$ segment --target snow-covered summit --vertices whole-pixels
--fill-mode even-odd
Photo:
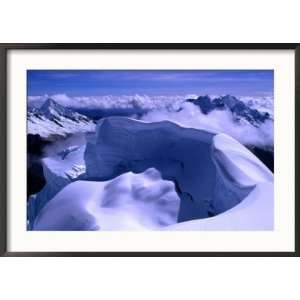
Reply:
[[[179,197],[175,191],[173,183],[162,179],[159,172],[154,169],[149,169],[140,174],[126,173],[111,180],[102,182],[84,181],[81,180],[71,183],[59,192],[53,199],[48,202],[38,215],[33,224],[33,230],[145,230],[156,230],[166,226],[176,224],[179,204]]]
[[[239,224],[244,229],[272,230],[273,218],[272,208],[273,200],[269,195],[273,185],[273,174],[248,149],[232,138],[224,134],[214,134],[201,130],[181,127],[169,121],[149,123],[123,117],[109,117],[101,120],[97,126],[97,134],[90,137],[86,146],[78,148],[72,147],[52,158],[43,159],[43,165],[47,183],[46,187],[29,201],[28,210],[29,228],[35,230],[99,230],[158,229],[179,222],[186,222],[177,229],[182,230],[187,223],[187,229],[198,228],[205,230],[206,220],[212,219],[212,228],[221,228],[223,223],[225,229],[239,229]],[[251,217],[242,223],[238,207],[243,209],[242,216],[251,213]],[[232,209],[233,214],[223,215]],[[268,195],[268,201],[263,201]],[[247,199],[247,205],[242,204]],[[196,223],[190,221],[197,219]],[[81,168],[78,173],[79,164]]]
[[[191,102],[197,106],[201,109],[202,113],[207,114],[215,110],[227,110],[231,112],[233,117],[235,121],[245,121],[256,127],[258,127],[267,120],[271,119],[270,113],[266,111],[260,111],[253,107],[253,103],[251,102],[247,104],[246,103],[231,95],[227,95],[215,98],[211,98],[211,97],[207,95],[205,96],[200,96],[196,99],[187,99],[187,102]]]
[[[80,121],[84,121],[88,122],[89,120],[87,117],[74,111],[71,109],[63,106],[57,103],[57,102],[50,98],[48,98],[40,108],[38,111],[46,117],[50,119],[52,118],[56,118],[65,117],[78,122]]]
[[[61,105],[49,97],[43,104],[40,108],[34,108],[29,110],[27,114],[28,128],[28,134],[38,134],[44,138],[48,138],[52,136],[66,136],[73,133],[80,132],[89,132],[95,130],[95,126],[94,122],[87,117]]]
[[[172,180],[181,199],[179,215],[179,222],[190,219],[205,218],[219,214],[235,206],[251,192],[258,181],[273,181],[273,175],[249,150],[233,139],[223,134],[216,135],[205,131],[181,127],[171,122],[166,121],[151,123],[142,122],[132,119],[116,117],[102,119],[97,126],[97,133],[95,139],[87,143],[85,154],[86,172],[86,179],[99,181],[108,180],[127,172],[141,173],[147,169],[153,167],[160,171],[163,179]]]

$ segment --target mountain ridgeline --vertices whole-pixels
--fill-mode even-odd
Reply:
[[[65,137],[70,134],[81,132],[95,132],[95,122],[104,117],[115,116],[134,116],[138,118],[150,111],[154,111],[154,108],[145,109],[145,107],[140,107],[136,104],[133,111],[126,108],[107,108],[104,112],[103,109],[79,108],[75,109],[65,107],[48,97],[40,108],[29,108],[27,113],[28,127],[28,134],[37,134],[44,139],[51,140],[52,137],[59,136]],[[258,128],[264,123],[269,120],[273,121],[273,118],[268,111],[261,111],[255,108],[233,96],[229,95],[213,98],[207,96],[200,96],[195,99],[187,99],[182,101],[182,103],[188,102],[193,104],[199,108],[203,114],[208,115],[214,111],[226,111],[230,113],[233,119],[237,124],[245,122],[253,126]]]
[[[270,119],[270,114],[267,112],[261,112],[256,109],[251,108],[246,104],[242,101],[233,96],[229,95],[224,96],[216,98],[211,98],[207,96],[200,96],[196,99],[187,99],[186,101],[192,103],[200,108],[203,114],[207,114],[206,115],[215,110],[229,110],[232,114],[235,121],[245,120],[255,127],[259,127],[261,124]]]
[[[27,113],[28,133],[33,135],[37,134],[44,139],[52,141],[52,140],[56,140],[56,136],[65,137],[69,135],[80,132],[91,132],[95,130],[95,122],[91,119],[84,115],[80,114],[73,109],[62,106],[52,99],[48,98],[43,104],[40,108],[33,108],[29,109]]]

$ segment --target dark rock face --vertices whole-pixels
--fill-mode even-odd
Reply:
[[[208,114],[215,109],[220,110],[228,109],[232,114],[235,120],[239,122],[242,118],[247,121],[254,126],[258,127],[268,119],[271,117],[268,113],[262,113],[255,109],[253,109],[248,106],[243,102],[239,100],[234,96],[228,95],[221,97],[212,99],[207,95],[205,96],[201,96],[196,99],[187,99],[187,102],[190,102],[198,106],[204,114]]]
[[[212,100],[212,103],[214,107],[220,110],[222,110],[226,108],[224,101],[220,98],[216,98]]]
[[[43,139],[37,134],[28,134],[27,137],[27,197],[38,192],[43,188],[46,183],[40,159],[43,153],[43,147],[49,144],[49,142]]]
[[[42,155],[42,151],[43,147],[50,143],[49,142],[41,138],[42,137],[38,134],[27,134],[27,153],[31,155],[35,155],[40,156]]]
[[[32,160],[32,158],[28,160],[27,177],[27,198],[31,195],[38,193],[41,189],[45,186],[46,182],[43,172],[43,168],[41,162],[38,160]]]
[[[211,101],[210,97],[206,95],[207,96],[199,96],[196,100],[190,99],[186,100],[200,107],[201,111],[205,114],[207,114],[212,111],[215,107],[213,102]]]
[[[255,147],[253,147],[249,149],[252,153],[260,159],[268,168],[268,169],[274,173],[274,152],[272,151],[265,150],[261,148]]]

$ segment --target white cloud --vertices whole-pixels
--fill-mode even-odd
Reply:
[[[117,96],[108,95],[104,96],[93,96],[71,97],[65,94],[49,95],[28,97],[29,105],[39,107],[46,99],[50,97],[62,105],[75,108],[104,109],[129,109],[138,108],[149,112],[142,119],[149,121],[153,121],[169,120],[177,123],[183,126],[207,130],[213,132],[220,132],[228,134],[244,144],[249,145],[255,145],[261,147],[273,147],[274,142],[273,133],[273,121],[267,121],[258,128],[255,127],[245,122],[238,124],[233,120],[232,114],[228,111],[222,111],[216,110],[207,115],[203,114],[199,108],[191,103],[186,103],[184,99],[193,98],[197,98],[197,95],[189,95],[183,96],[181,95],[167,96],[129,95]],[[252,107],[262,111],[266,111],[273,115],[273,98],[269,97],[259,98],[245,97],[240,99],[246,103],[250,103]]]
[[[106,109],[124,109],[139,108],[149,110],[155,109],[159,109],[172,106],[182,102],[191,95],[181,96],[176,95],[174,96],[158,96],[138,95],[140,94],[133,95],[111,96],[113,95],[99,96],[92,96],[70,97],[65,94],[54,94],[56,95],[30,96],[28,97],[28,101],[31,106],[39,107],[46,99],[50,97],[62,105],[75,108]]]
[[[233,137],[245,145],[254,145],[265,148],[266,147],[273,147],[274,141],[274,134],[273,121],[267,121],[258,128],[255,127],[245,121],[238,124],[234,120],[231,113],[226,110],[216,110],[207,115],[203,114],[198,107],[191,103],[182,103],[182,110],[178,112],[164,110],[156,111],[152,111],[143,116],[142,120],[153,122],[157,121],[168,120],[178,124],[184,127],[187,127],[206,130],[215,133],[225,133]]]
[[[183,102],[189,98],[197,98],[197,95],[191,94],[192,95],[154,96],[142,95],[138,94],[134,95],[129,95],[115,96],[111,95],[99,96],[89,96],[71,97],[65,94],[46,95],[39,96],[28,96],[28,103],[32,106],[39,107],[49,97],[53,99],[62,105],[75,108],[106,109],[124,108],[122,109],[139,108],[147,110],[151,110],[167,108],[171,109],[180,107]],[[251,101],[253,108],[265,111],[273,112],[273,98],[271,97],[256,98],[250,97],[244,97],[240,100],[247,102]],[[211,95],[211,99],[219,96],[217,95]]]

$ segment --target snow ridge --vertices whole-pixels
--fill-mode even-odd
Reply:
[[[214,134],[201,130],[181,127],[168,121],[152,123],[143,122],[122,117],[111,117],[101,120],[97,126],[96,136],[90,138],[85,147],[67,149],[53,158],[44,160],[44,171],[47,181],[46,187],[29,201],[29,229],[38,230],[169,230],[196,230],[215,229],[230,230],[234,229],[273,230],[273,200],[271,190],[273,186],[273,174],[247,149],[234,139],[224,134]],[[70,177],[70,172],[75,172],[76,176]]]

